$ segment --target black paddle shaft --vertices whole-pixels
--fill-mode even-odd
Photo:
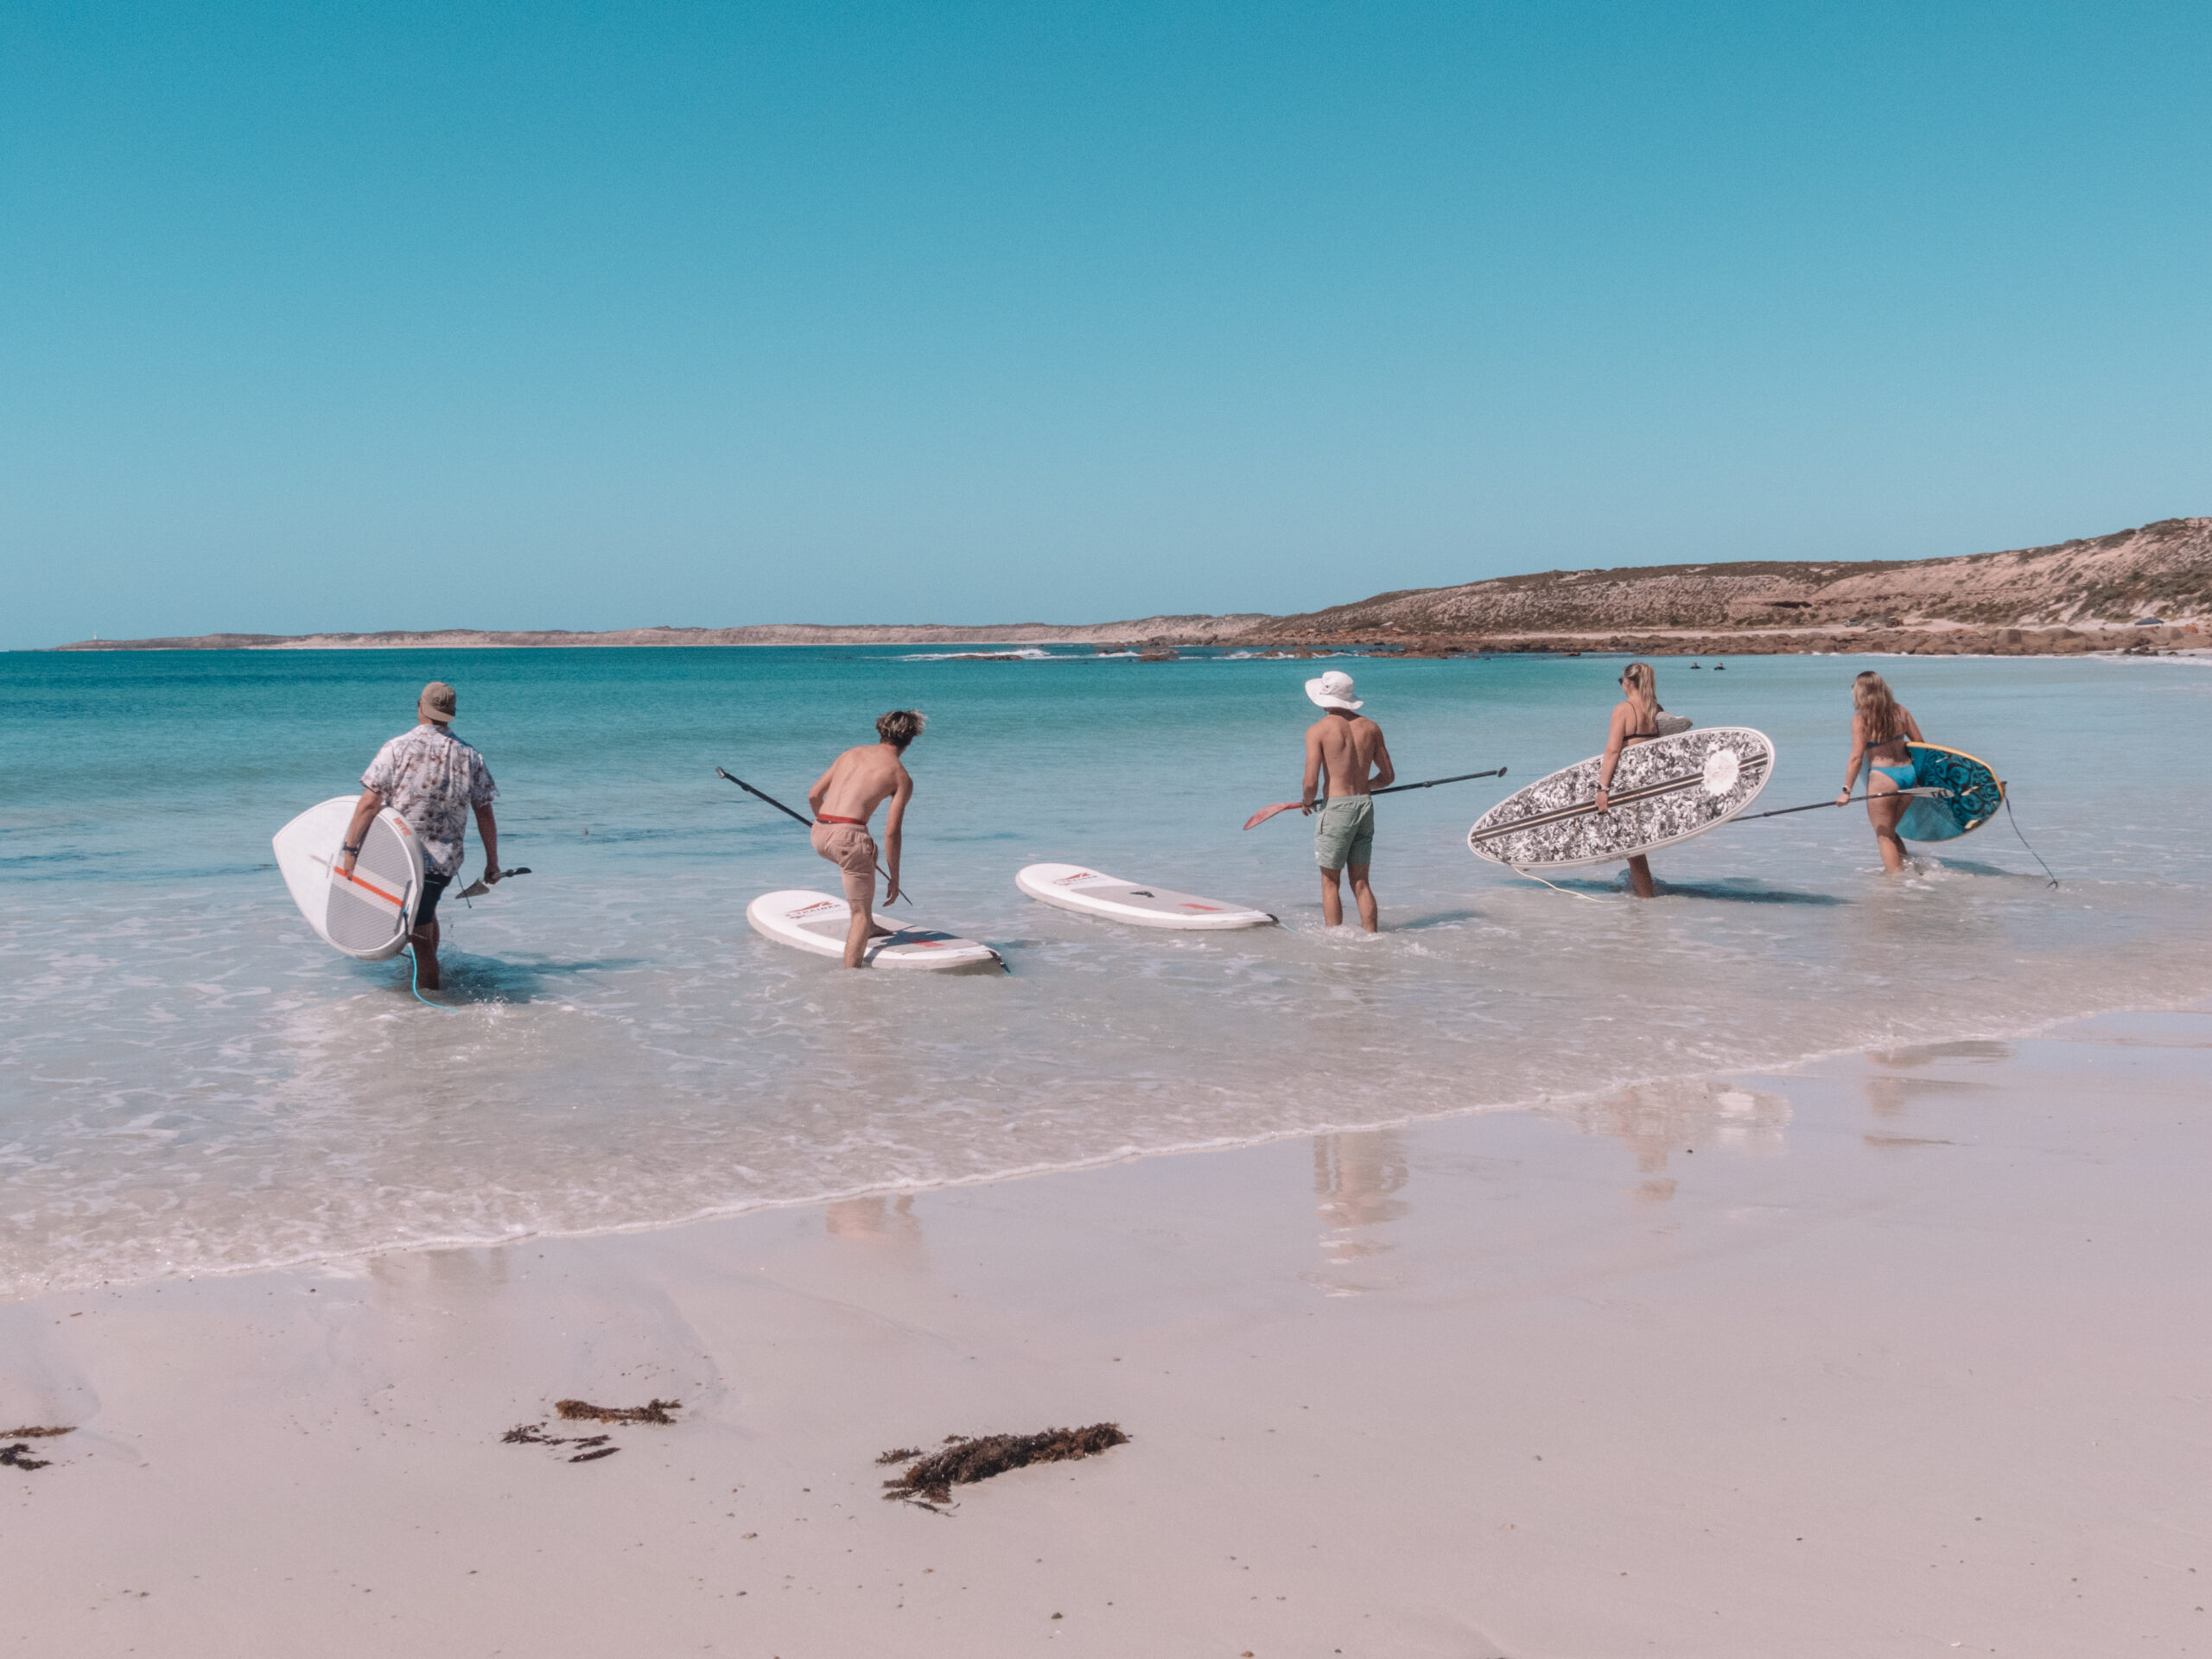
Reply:
[[[814,821],[799,814],[771,796],[730,773],[718,766],[715,769],[717,775],[785,814],[802,825],[811,829]]]
[[[1505,775],[1509,768],[1502,766],[1496,769],[1396,785],[1370,791],[1375,796],[1424,789],[1456,782]],[[1317,786],[1323,791],[1313,803],[1317,808],[1326,802],[1327,772],[1325,766],[1321,772]]]
[[[1871,798],[1891,798],[1887,797],[1858,796],[1840,804],[1831,801],[1816,802],[1805,805],[1747,815],[1735,822],[1742,822],[1819,810],[1822,808],[1862,802]],[[1916,786],[1892,791],[1891,795],[1923,798],[1949,798],[1953,791],[1932,786]]]
[[[1411,784],[1393,785],[1388,788],[1371,791],[1375,796],[1427,788],[1460,781],[1505,775],[1509,768],[1502,766],[1491,770],[1423,781]]]
[[[779,801],[717,766],[715,769],[717,775],[782,812],[810,831],[814,825],[814,821],[798,813]],[[912,903],[911,893],[902,885],[899,895]],[[876,867],[887,883],[892,880],[880,864]]]

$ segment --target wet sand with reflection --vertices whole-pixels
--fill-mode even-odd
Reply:
[[[1829,1059],[1787,1075],[1689,1079],[1527,1112],[1437,1121],[969,1188],[867,1196],[651,1233],[379,1255],[346,1268],[74,1293],[0,1306],[0,1421],[76,1425],[35,1471],[7,1470],[0,1573],[20,1651],[185,1656],[291,1651],[306,1629],[318,1654],[1017,1652],[1452,1656],[2179,1652],[2205,1631],[2203,1378],[2212,1366],[2202,1175],[2212,1158],[2212,1014],[2107,1017],[2027,1041],[1949,1043]],[[1134,1440],[1084,1463],[1020,1469],[963,1493],[950,1519],[879,1501],[877,1452],[968,1434],[1118,1421]],[[580,1466],[499,1438],[561,1398],[683,1401],[673,1425],[609,1425],[616,1453]]]

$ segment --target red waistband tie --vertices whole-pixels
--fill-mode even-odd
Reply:
[[[837,824],[864,825],[867,821],[861,818],[839,817],[824,814],[818,814],[816,822],[822,824]]]

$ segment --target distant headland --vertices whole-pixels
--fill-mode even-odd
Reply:
[[[1178,646],[1237,646],[1295,652],[1353,647],[1408,657],[1564,650],[1708,655],[1853,651],[1949,654],[2053,654],[2125,648],[2139,651],[2212,646],[2212,518],[2187,518],[2044,547],[1915,561],[1749,562],[1546,572],[1433,588],[1398,591],[1306,614],[1166,615],[1087,625],[664,626],[598,632],[440,630],[286,636],[248,634],[75,642],[57,650],[270,650],[887,645],[1014,646],[1083,644],[1167,651]]]

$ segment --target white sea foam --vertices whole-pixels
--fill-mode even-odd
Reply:
[[[1046,661],[1050,660],[1088,660],[1091,652],[1052,652],[1035,646],[1004,647],[977,645],[963,651],[905,654],[895,659],[903,662],[928,662],[995,660]]]

